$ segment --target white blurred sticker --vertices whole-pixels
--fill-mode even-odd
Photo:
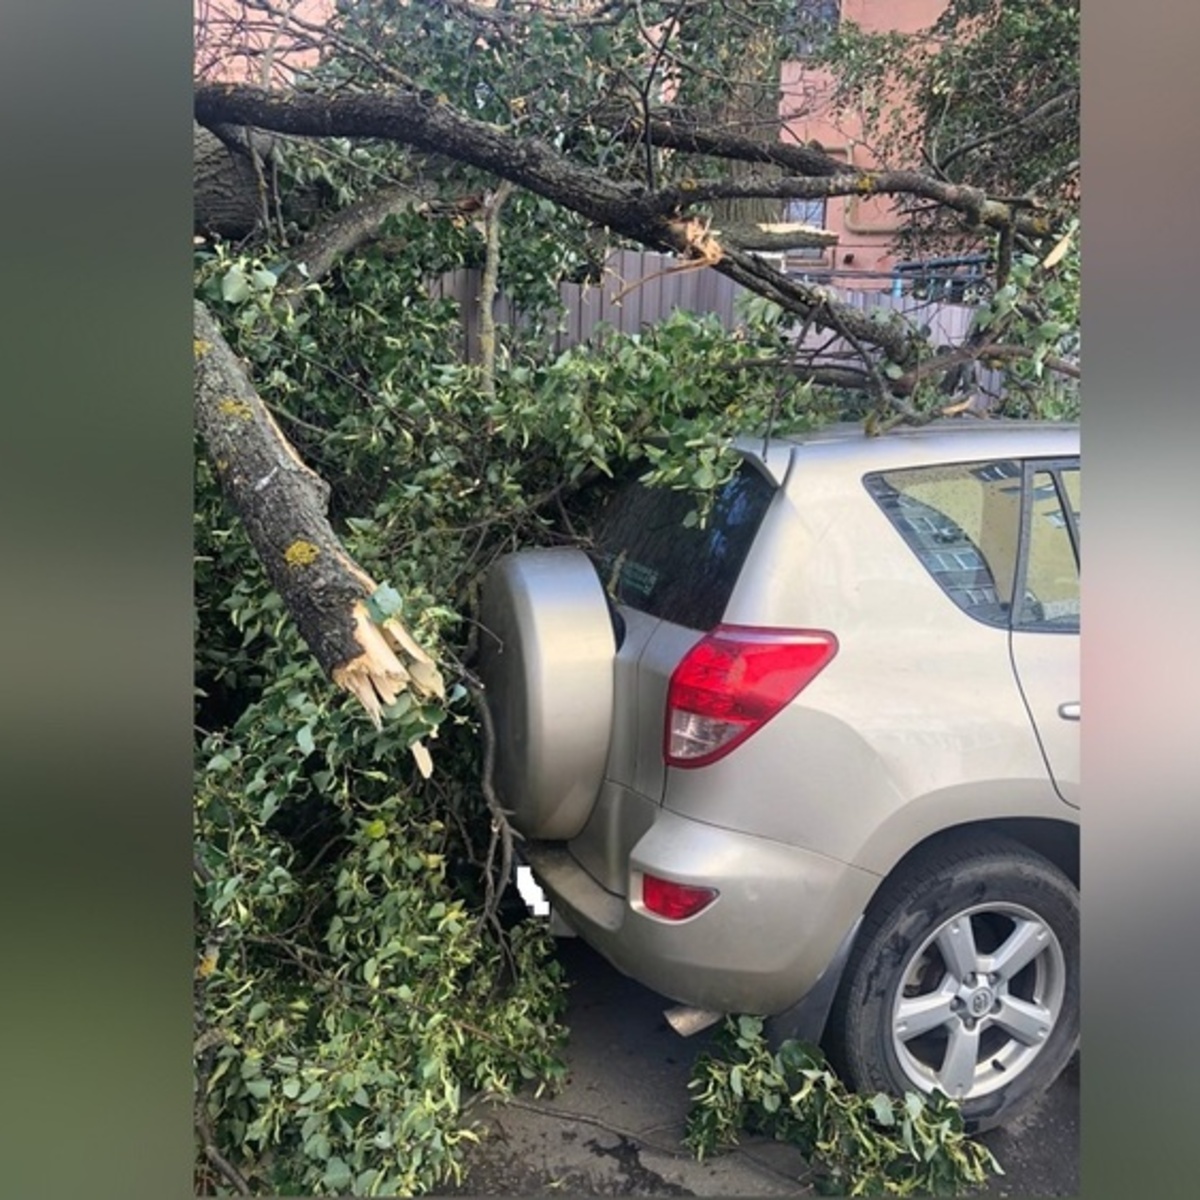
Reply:
[[[534,879],[531,869],[527,866],[518,866],[516,875],[519,894],[534,916],[547,916],[550,911],[550,904],[542,890]]]

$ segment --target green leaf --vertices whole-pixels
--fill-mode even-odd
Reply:
[[[248,299],[251,294],[251,288],[244,269],[239,265],[235,265],[226,272],[221,282],[221,293],[224,300],[229,303],[234,304],[240,303]]]
[[[353,1174],[350,1168],[342,1158],[335,1156],[328,1159],[323,1177],[324,1185],[336,1194],[345,1190],[352,1180]]]
[[[315,749],[315,744],[312,727],[308,724],[298,729],[295,740],[302,753],[307,756],[313,753]]]
[[[884,1126],[893,1126],[896,1120],[893,1103],[890,1097],[882,1093],[877,1093],[871,1100],[872,1112],[877,1122]]]
[[[394,1194],[390,1192],[381,1193],[376,1190],[377,1185],[383,1176],[383,1171],[375,1168],[371,1168],[359,1173],[353,1184],[352,1195]]]
[[[752,1015],[742,1014],[737,1017],[737,1028],[738,1036],[748,1042],[752,1042],[758,1039],[762,1032],[763,1022],[761,1018]]]
[[[402,599],[399,593],[392,585],[384,583],[380,585],[368,599],[366,603],[369,612],[373,620],[377,623],[381,623],[389,617],[397,615],[401,613],[403,605]]]

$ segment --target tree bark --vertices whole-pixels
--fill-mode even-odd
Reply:
[[[344,256],[378,239],[383,225],[390,216],[426,204],[425,197],[415,189],[403,184],[381,188],[355,203],[325,219],[298,244],[292,253],[292,265],[282,279],[281,296],[294,312],[303,300],[305,286],[325,279]]]
[[[817,145],[795,142],[765,142],[702,127],[690,119],[679,119],[665,113],[655,113],[644,128],[654,145],[692,154],[763,164],[771,164],[804,176],[821,177],[843,174],[848,170],[845,161],[828,154]],[[613,124],[612,130],[626,137],[639,135],[643,132],[637,128]]]
[[[264,210],[252,161],[249,155],[236,150],[198,123],[194,123],[193,196],[195,233],[213,234],[230,239],[239,239],[248,235],[259,225]]]
[[[276,199],[272,193],[271,174],[281,138],[226,125],[218,127],[218,133],[194,121],[193,126],[193,196],[194,232],[199,235],[215,235],[233,241],[245,239],[260,230]],[[316,185],[301,187],[290,184],[281,199],[283,206],[282,216],[289,221],[309,221],[319,212],[322,203],[321,188]]]
[[[479,295],[480,320],[481,389],[486,401],[494,401],[496,392],[496,367],[497,337],[495,315],[495,305],[499,289],[499,276],[501,252],[502,217],[503,206],[514,188],[505,180],[495,191],[486,210],[485,230],[486,254]]]
[[[394,616],[375,616],[370,605],[379,586],[348,554],[327,520],[328,485],[300,459],[257,394],[245,370],[204,305],[197,300],[194,311],[194,393],[197,424],[227,500],[236,511],[269,578],[324,672],[339,686],[356,696],[378,728],[383,709],[409,688],[422,697],[444,695],[444,687],[432,660]],[[428,766],[428,754],[413,749],[422,770]]]
[[[744,250],[759,252],[780,252],[796,248],[816,248],[836,245],[840,236],[834,231],[793,222],[764,222],[747,226],[727,224],[719,227],[718,236]]]

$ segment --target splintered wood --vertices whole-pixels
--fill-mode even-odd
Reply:
[[[435,662],[395,615],[382,615],[369,603],[380,587],[349,555],[327,520],[328,484],[300,459],[249,380],[244,364],[236,357],[205,305],[195,303],[195,399],[197,423],[226,498],[237,513],[258,556],[299,631],[330,679],[357,699],[376,728],[382,728],[384,710],[408,690],[418,701],[445,699],[445,685]],[[427,749],[418,742],[411,749],[419,769],[426,777],[433,767]]]
[[[354,638],[363,651],[359,656],[334,668],[332,672],[333,682],[353,694],[363,706],[377,729],[382,725],[382,709],[396,702],[402,692],[409,689],[420,699],[445,699],[444,681],[433,660],[419,645],[399,620],[390,617],[380,625],[374,621],[362,601],[353,606]]]

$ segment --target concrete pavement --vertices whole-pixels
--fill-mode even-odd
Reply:
[[[559,1095],[490,1106],[485,1115],[491,1135],[473,1151],[464,1184],[445,1195],[602,1195],[789,1196],[814,1194],[803,1157],[793,1147],[747,1137],[738,1149],[699,1164],[681,1141],[690,1098],[686,1086],[694,1060],[714,1036],[712,1030],[684,1039],[671,1030],[662,1015],[669,1002],[619,974],[579,939],[563,939],[559,951],[569,979],[569,1081]],[[1078,1195],[1078,1063],[1074,1062],[1043,1102],[1012,1129],[994,1131],[984,1138],[1006,1170],[982,1194],[994,1196]]]

